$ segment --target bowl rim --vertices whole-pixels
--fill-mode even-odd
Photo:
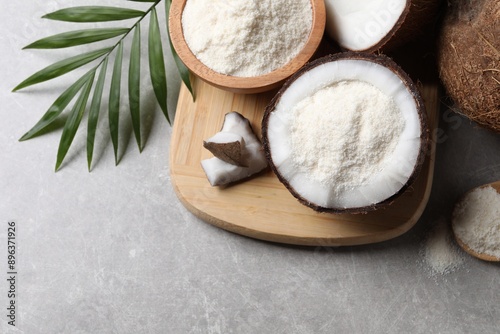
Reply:
[[[296,72],[312,58],[320,44],[325,30],[326,20],[326,14],[324,0],[310,0],[313,14],[312,26],[307,40],[303,47],[295,57],[283,66],[271,72],[259,76],[251,77],[239,77],[222,74],[213,70],[203,63],[195,56],[186,43],[182,30],[182,12],[188,0],[173,0],[170,8],[168,24],[170,41],[177,54],[180,59],[191,72],[201,79],[216,87],[236,92],[247,93],[256,93],[270,90],[279,86],[289,77]]]

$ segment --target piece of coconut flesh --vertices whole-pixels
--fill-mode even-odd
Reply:
[[[253,131],[249,121],[243,116],[237,112],[230,112],[225,115],[223,127],[220,132],[204,142],[215,144],[220,149],[211,150],[216,156],[200,161],[209,182],[212,186],[221,186],[236,182],[249,177],[261,171],[267,167],[267,161],[263,152],[261,143]],[[240,153],[229,152],[223,148],[224,144],[228,144],[227,148],[232,147],[234,150],[234,145],[239,145]]]
[[[407,1],[399,0],[392,0],[388,1],[382,0],[325,0],[327,22],[326,20],[326,30],[329,36],[335,40],[342,48],[353,51],[362,51],[371,49],[382,41],[391,31],[400,20],[401,15],[404,13]]]
[[[282,182],[288,183],[288,189],[305,204],[314,208],[318,211],[339,211],[351,208],[365,208],[386,200],[400,191],[414,172],[422,145],[422,126],[414,96],[398,75],[386,67],[370,61],[355,59],[341,59],[316,66],[297,77],[283,92],[269,116],[266,127],[263,123],[264,142],[269,148],[268,157]],[[294,153],[291,136],[293,123],[292,112],[294,107],[317,92],[340,82],[357,82],[376,87],[384,94],[391,97],[397,106],[404,125],[399,135],[399,139],[394,149],[387,158],[382,170],[377,170],[362,183],[351,188],[332,190],[332,186],[311,178],[311,171],[297,164],[293,157]],[[313,132],[331,128],[321,126],[321,122],[317,122]],[[324,112],[333,112],[325,109]]]

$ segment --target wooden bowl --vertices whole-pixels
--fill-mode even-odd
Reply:
[[[169,31],[171,42],[179,57],[190,71],[198,77],[208,83],[216,87],[236,93],[250,94],[268,91],[281,86],[285,80],[293,74],[307,62],[313,56],[319,45],[323,36],[326,18],[324,0],[311,0],[313,16],[312,25],[312,29],[304,47],[295,58],[282,67],[266,74],[254,77],[237,77],[223,74],[216,72],[197,59],[188,46],[183,35],[182,22],[182,13],[187,0],[173,0],[171,6],[169,16]]]

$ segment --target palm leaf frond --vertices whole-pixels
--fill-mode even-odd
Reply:
[[[98,28],[96,29],[89,29],[72,31],[51,36],[38,40],[24,47],[24,49],[48,49],[65,48],[96,42],[113,38],[130,32],[128,28]]]
[[[189,71],[182,61],[181,61],[174,48],[169,38],[169,43],[172,55],[175,62],[180,75],[181,79],[184,83],[188,89],[194,100],[194,92],[192,88],[189,75]],[[167,31],[168,33],[169,31],[168,20],[170,9],[171,4],[171,0],[165,0],[166,27]]]
[[[143,17],[146,13],[139,10],[118,7],[102,6],[77,6],[63,9],[47,14],[42,17],[53,20],[69,22],[76,22],[80,23],[85,22],[103,22],[123,20],[134,18]]]
[[[133,129],[139,151],[142,151],[141,131],[140,92],[140,72],[141,34],[140,25],[137,25],[134,34],[130,53],[129,74],[128,86],[129,96],[129,104]]]
[[[105,79],[111,54],[115,55],[109,84],[108,109],[109,130],[116,164],[118,164],[120,114],[122,70],[124,55],[124,41],[130,35],[132,39],[129,52],[128,81],[128,100],[132,126],[135,138],[140,152],[143,148],[141,136],[141,21],[149,15],[149,27],[147,31],[149,74],[155,96],[159,106],[169,123],[171,122],[167,107],[167,81],[162,38],[156,7],[161,1],[165,1],[165,12],[168,18],[171,0],[127,0],[151,4],[146,11],[127,8],[103,6],[81,6],[65,8],[45,15],[42,17],[53,20],[79,23],[102,22],[136,19],[134,23],[127,28],[119,27],[97,28],[76,30],[61,33],[43,38],[29,44],[23,49],[56,49],[73,47],[118,38],[111,46],[79,54],[54,63],[34,73],[15,87],[14,92],[55,78],[77,69],[94,61],[99,62],[66,89],[53,103],[38,122],[20,138],[21,141],[33,138],[52,129],[63,112],[74,99],[78,95],[65,121],[57,153],[56,171],[60,169],[85,114],[88,108],[87,135],[87,160],[88,170],[91,170],[97,129],[104,90],[107,83]],[[170,42],[170,49],[181,79],[193,95],[189,77],[189,71],[180,60]],[[97,69],[99,74],[94,87],[94,81]],[[93,88],[90,106],[88,102]]]
[[[89,52],[79,55],[65,59],[48,66],[29,77],[14,88],[13,91],[16,91],[27,87],[33,85],[56,78],[71,71],[89,63],[105,55],[110,52],[112,48],[104,48],[98,50]]]
[[[99,116],[105,79],[108,61],[108,58],[106,58],[103,63],[100,72],[94,91],[90,108],[88,117],[87,138],[87,158],[88,170],[90,171],[92,163],[94,146],[96,132]]]
[[[20,138],[20,141],[28,140],[37,136],[57,119],[57,118],[80,90],[83,87],[95,70],[91,70],[84,75],[64,91],[55,101],[49,108],[39,121],[26,133]]]
[[[148,49],[150,73],[151,80],[154,92],[158,102],[168,122],[170,123],[167,107],[167,94],[166,96],[167,89],[166,72],[165,68],[162,44],[156,9],[151,10],[148,40]]]
[[[120,41],[114,62],[113,70],[110,88],[109,101],[109,123],[110,133],[114,151],[115,160],[115,164],[118,164],[118,157],[119,117],[121,90],[121,75],[122,71],[123,49],[123,43]]]
[[[62,133],[58,150],[56,163],[55,170],[57,171],[60,167],[70,147],[79,126],[84,113],[93,83],[94,77],[94,72],[86,81],[77,100],[74,105],[70,114],[66,122]]]

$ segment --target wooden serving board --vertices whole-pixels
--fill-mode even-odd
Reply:
[[[214,187],[210,185],[200,164],[200,160],[212,157],[211,153],[203,148],[202,142],[219,131],[222,125],[224,116],[227,112],[238,111],[251,121],[254,130],[260,138],[260,124],[265,107],[276,92],[247,95],[236,94],[218,89],[200,80],[194,79],[195,102],[184,85],[181,87],[173,129],[170,151],[171,182],[178,197],[185,207],[202,220],[226,230],[253,238],[275,242],[298,245],[327,246],[358,245],[384,241],[401,235],[415,225],[427,204],[432,184],[435,149],[435,140],[433,139],[420,175],[412,187],[387,208],[364,214],[332,214],[318,213],[298,202],[278,180],[276,176],[269,170],[249,180],[224,188]],[[436,129],[438,121],[439,92],[437,80],[422,80],[418,79],[418,84],[425,102],[429,118],[430,130]]]

